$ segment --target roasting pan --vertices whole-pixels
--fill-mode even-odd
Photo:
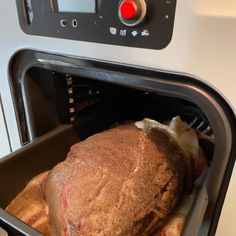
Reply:
[[[0,160],[0,181],[1,187],[0,204],[4,209],[11,199],[12,199],[21,191],[30,179],[42,172],[51,168],[56,164],[64,159],[71,145],[80,139],[71,126],[62,126],[40,138],[12,154]],[[13,217],[9,214],[0,209],[0,227],[7,230],[10,235],[41,235],[30,227]]]
[[[224,199],[235,158],[236,149],[235,144],[236,120],[233,112],[222,97],[205,84],[199,82],[196,78],[152,70],[147,68],[137,68],[125,65],[118,65],[78,58],[74,58],[37,52],[29,50],[25,50],[18,53],[13,57],[10,69],[11,73],[10,81],[23,147],[19,150],[0,160],[0,184],[1,188],[0,201],[0,226],[12,235],[41,235],[3,210],[6,206],[23,188],[33,177],[42,172],[50,169],[56,164],[64,159],[71,145],[95,133],[108,128],[120,121],[141,119],[146,117],[155,118],[161,121],[178,114],[181,109],[190,104],[195,106],[203,113],[210,125],[215,137],[215,146],[209,169],[203,181],[199,184],[196,198],[188,216],[182,235],[214,235],[220,213]],[[35,115],[43,111],[45,99],[49,96],[44,95],[50,84],[50,78],[57,73],[68,76],[68,74],[94,82],[96,86],[98,81],[106,89],[105,96],[108,100],[90,107],[80,114],[74,124],[64,124],[58,120],[46,130],[40,126],[45,123]],[[39,93],[40,97],[44,96],[42,105],[32,97],[36,94],[31,90],[39,84],[32,80],[36,76],[36,81],[45,78],[46,82]],[[144,110],[137,110],[137,103],[143,105]],[[164,114],[159,117],[151,116],[155,113]],[[38,111],[34,109],[38,104],[42,110]],[[141,103],[148,97],[147,103]],[[155,99],[148,100],[153,95]],[[114,100],[110,99],[114,93]],[[170,107],[176,108],[171,111]]]
[[[27,145],[20,150],[6,157],[0,161],[0,181],[1,187],[0,206],[4,208],[25,186],[33,177],[47,170],[49,170],[58,163],[64,160],[70,148],[70,146],[88,136],[87,133],[84,133],[84,129],[81,130],[79,135],[75,128],[69,124],[64,126],[60,127]],[[8,232],[8,235],[18,236],[27,235],[39,236],[41,234],[29,226],[17,219],[13,216],[0,208],[0,227]],[[208,201],[208,195],[204,186],[199,186],[200,190],[198,194],[198,198],[201,201],[195,201],[195,206],[196,208],[194,214],[201,216],[203,215],[206,209]],[[80,124],[77,124],[77,131],[79,125],[89,125],[91,121],[90,119],[87,124],[84,122]],[[92,130],[86,131],[90,134]],[[196,219],[195,221],[196,225],[198,223]]]

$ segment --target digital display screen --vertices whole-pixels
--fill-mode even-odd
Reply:
[[[63,12],[80,13],[96,13],[96,0],[57,0],[58,13],[59,12]]]

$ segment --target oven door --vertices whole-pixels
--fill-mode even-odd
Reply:
[[[21,51],[13,58],[11,68],[11,83],[23,148],[0,160],[0,183],[1,187],[0,206],[3,210],[7,205],[24,187],[30,179],[42,172],[50,169],[59,162],[64,160],[71,145],[95,133],[108,128],[115,124],[128,120],[136,120],[148,117],[163,121],[167,120],[174,116],[179,115],[199,131],[203,131],[214,139],[214,146],[204,143],[206,152],[211,152],[210,164],[207,172],[203,180],[198,187],[199,190],[190,211],[182,235],[214,235],[235,160],[236,150],[235,142],[236,124],[235,116],[230,107],[219,94],[206,85],[193,78],[174,74],[164,73],[147,69],[130,67],[55,55],[32,51]],[[0,226],[11,235],[37,235],[35,231],[1,209],[0,214]],[[58,81],[67,80],[72,77],[76,89],[87,86],[88,92],[85,97],[91,101],[81,109],[76,110],[80,103],[76,104],[71,114],[71,106],[63,101],[70,101],[67,88],[60,81],[58,89]],[[46,108],[49,115],[43,115]],[[91,95],[91,91],[95,91],[95,95]],[[73,82],[69,79],[69,86]],[[80,91],[73,99],[80,95]]]

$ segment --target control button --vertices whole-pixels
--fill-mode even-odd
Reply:
[[[67,26],[67,21],[65,19],[61,19],[63,20],[60,20],[60,24],[63,28]]]
[[[138,6],[134,1],[125,1],[121,3],[120,10],[121,16],[125,19],[132,19],[136,18],[136,15],[137,17],[139,11]]]
[[[120,30],[120,36],[121,36],[125,37],[127,34],[127,30],[122,30],[124,29]]]
[[[75,28],[78,26],[78,23],[76,19],[73,19],[72,22],[72,27]]]
[[[121,21],[124,25],[129,26],[135,26],[141,23],[145,18],[147,10],[146,1],[144,0],[121,0],[119,4],[119,10],[118,14]]]
[[[140,33],[136,30],[133,30],[135,31],[131,31],[133,32],[131,33],[133,37],[135,37]]]
[[[113,27],[110,27],[110,32],[112,35],[116,35],[117,33],[117,28]]]
[[[141,32],[142,37],[143,36],[146,37],[150,36],[149,30],[145,29]]]

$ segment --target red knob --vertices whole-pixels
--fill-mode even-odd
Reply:
[[[139,13],[139,9],[138,6],[135,1],[130,0],[126,0],[122,2],[120,6],[120,13],[123,18],[128,20],[136,18],[137,14]]]

